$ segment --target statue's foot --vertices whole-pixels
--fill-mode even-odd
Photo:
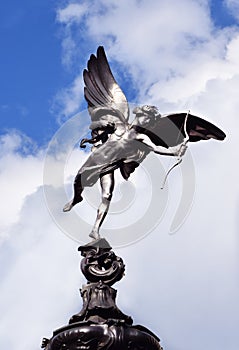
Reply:
[[[89,237],[93,238],[95,240],[100,239],[100,236],[98,232],[94,231],[92,231],[89,235]]]
[[[66,204],[63,208],[63,212],[67,212],[71,210],[75,205],[83,200],[83,199],[82,195],[77,201],[73,200],[72,200]]]
[[[63,212],[67,212],[71,210],[72,209],[74,205],[73,206],[73,201],[71,201],[67,203],[63,208]]]

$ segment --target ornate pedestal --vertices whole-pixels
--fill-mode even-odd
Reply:
[[[132,325],[133,321],[131,317],[126,315],[119,310],[115,302],[117,291],[111,286],[122,278],[125,270],[125,266],[122,259],[116,256],[108,243],[105,239],[100,239],[79,248],[83,257],[81,264],[81,269],[88,282],[81,290],[81,294],[83,301],[83,306],[81,311],[77,314],[72,316],[68,325],[54,331],[51,340],[44,338],[42,342],[42,347],[46,350],[81,350],[85,349],[90,350],[130,350],[162,350],[158,337],[145,327],[138,325]]]

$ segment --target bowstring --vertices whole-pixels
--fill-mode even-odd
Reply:
[[[176,145],[178,141],[181,133],[182,133],[182,128],[184,128],[185,135],[183,143],[185,146],[189,139],[189,136],[186,129],[186,125],[187,121],[190,111],[191,110],[188,110],[184,122],[180,128],[178,134],[176,141]],[[162,188],[163,190],[166,183],[166,181],[168,177],[168,176],[172,170],[182,162],[182,156],[178,156],[178,158],[176,162],[168,170],[164,178],[163,182],[161,186],[161,190]]]

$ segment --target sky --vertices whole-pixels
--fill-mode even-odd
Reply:
[[[0,180],[2,197],[0,227],[0,286],[1,290],[0,307],[1,312],[0,345],[14,350],[39,349],[43,337],[51,337],[52,331],[66,324],[71,316],[82,308],[78,290],[85,281],[79,270],[78,246],[87,240],[87,234],[93,222],[99,197],[98,187],[86,191],[86,200],[68,215],[62,213],[61,209],[71,194],[71,184],[77,170],[87,157],[89,150],[83,151],[76,145],[87,133],[89,120],[83,95],[82,72],[91,53],[95,53],[99,44],[104,46],[115,77],[131,104],[155,104],[164,113],[188,110],[214,123],[226,133],[227,137],[223,142],[210,141],[190,144],[180,168],[171,173],[166,190],[159,191],[165,169],[172,165],[172,161],[153,156],[131,176],[130,183],[124,183],[118,174],[112,209],[102,231],[126,265],[126,276],[115,286],[118,290],[118,305],[123,312],[132,316],[135,324],[145,325],[160,337],[163,349],[178,350],[220,349],[238,350],[239,293],[238,266],[239,223],[238,218],[239,192],[236,151],[238,147],[239,25],[239,4],[237,0],[147,0],[117,1],[113,0],[71,1],[10,0],[1,4],[0,18],[1,46],[0,65],[2,86],[0,100]],[[170,233],[176,210],[181,207],[187,209],[176,231]]]

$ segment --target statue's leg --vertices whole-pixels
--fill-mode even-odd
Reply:
[[[73,199],[64,206],[63,211],[65,212],[70,211],[73,207],[75,205],[83,200],[82,196],[81,196],[83,189],[81,178],[81,174],[79,173],[78,173],[75,178],[74,183],[74,195]]]
[[[114,172],[113,172],[100,176],[100,181],[102,192],[102,200],[97,212],[97,217],[93,228],[92,231],[89,236],[94,239],[96,239],[100,238],[99,231],[100,228],[107,214],[112,196],[114,188]]]

